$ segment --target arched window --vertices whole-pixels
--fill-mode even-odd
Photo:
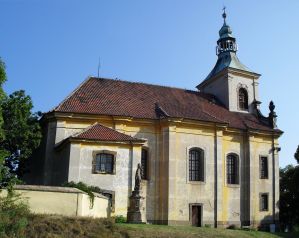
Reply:
[[[234,154],[231,154],[227,155],[227,163],[226,161],[227,167],[227,184],[239,184],[239,159],[238,155]]]
[[[141,178],[145,180],[148,179],[148,150],[143,148],[142,150],[141,157]]]
[[[204,152],[202,149],[196,148],[189,150],[189,181],[204,181]]]
[[[113,173],[114,165],[114,155],[112,154],[104,153],[101,153],[97,154],[93,162],[93,172],[96,173],[108,173],[112,174]]]
[[[248,110],[248,94],[246,89],[242,88],[240,88],[239,91],[239,109],[242,110]]]

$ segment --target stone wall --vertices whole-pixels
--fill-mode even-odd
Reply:
[[[25,202],[27,202],[32,213],[43,214],[54,214],[68,216],[81,216],[98,218],[102,217],[105,218],[110,217],[110,212],[109,199],[99,194],[95,194],[94,202],[92,206],[89,196],[85,193],[80,190],[75,188],[61,187],[44,186],[22,185],[16,185],[15,188],[16,192],[21,195]],[[6,195],[6,191],[2,191],[2,195]]]

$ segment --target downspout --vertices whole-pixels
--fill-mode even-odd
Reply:
[[[134,169],[134,160],[133,156],[134,158],[133,154],[134,156],[134,151],[133,151],[134,149],[132,141],[130,143],[131,148],[130,149],[131,170],[129,181],[129,189],[128,193],[130,197],[131,194],[133,189],[133,184],[134,172],[133,167]]]
[[[273,224],[275,224],[275,199],[276,201],[275,196],[275,167],[275,148],[276,150],[274,143],[274,134],[272,134],[272,181],[273,193],[272,208],[272,212]]]
[[[218,196],[217,192],[218,186],[218,182],[217,165],[217,149],[218,151],[217,144],[217,129],[216,124],[215,122],[215,127],[214,144],[214,182],[215,180],[214,187],[214,227],[217,228],[218,213],[217,211],[218,209],[217,204]]]

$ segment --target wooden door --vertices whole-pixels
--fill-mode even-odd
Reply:
[[[192,226],[195,226],[200,227],[201,225],[201,214],[202,216],[201,212],[202,210],[200,205],[192,205],[191,212],[192,212],[191,216],[192,222]]]

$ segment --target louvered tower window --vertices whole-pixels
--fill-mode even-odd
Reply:
[[[242,88],[240,88],[239,91],[239,109],[242,110],[248,110],[248,94],[246,89]]]

